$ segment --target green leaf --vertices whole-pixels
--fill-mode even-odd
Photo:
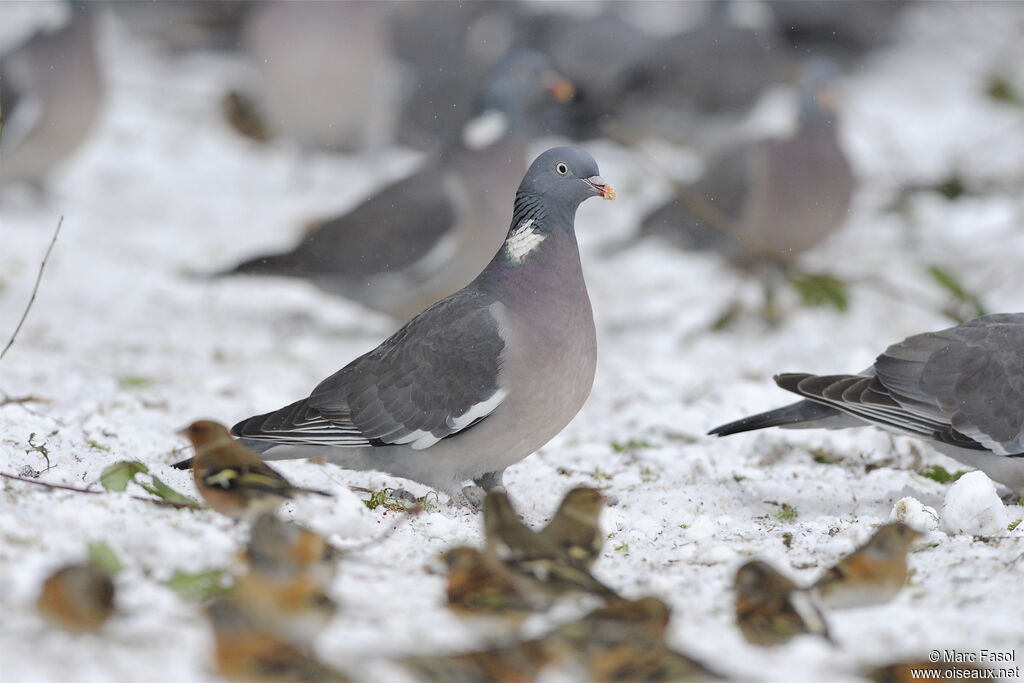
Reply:
[[[111,576],[115,575],[124,568],[116,554],[110,546],[104,542],[94,542],[87,545],[89,559],[92,565]]]
[[[931,276],[939,285],[945,289],[957,299],[965,302],[969,297],[966,291],[955,277],[951,273],[940,266],[933,264],[928,266],[928,271]]]
[[[932,465],[918,472],[920,475],[942,484],[951,483],[956,481],[967,472],[965,471],[958,471],[954,473],[949,472],[943,467],[939,465]]]
[[[152,480],[152,485],[150,486],[137,482],[146,490],[162,499],[176,503],[198,507],[202,507],[200,503],[194,499],[178,492],[154,475],[150,475]]]
[[[944,289],[951,295],[956,302],[966,305],[969,309],[969,317],[975,317],[987,314],[986,310],[979,296],[966,290],[954,275],[939,265],[932,264],[928,266],[928,274]],[[956,319],[962,318],[954,311],[949,314]]]
[[[209,569],[194,573],[189,573],[178,571],[165,584],[185,599],[193,601],[203,601],[226,594],[230,589],[225,580],[227,573],[220,569]]]
[[[1022,521],[1021,519],[1018,519],[1014,521],[1010,523],[1009,523],[1007,527],[1008,531],[1013,531],[1020,525]]]
[[[121,389],[140,389],[150,386],[153,382],[149,379],[145,377],[133,375],[128,375],[124,376],[118,377],[118,383]]]
[[[783,503],[779,512],[775,516],[779,521],[786,522],[792,522],[796,520],[798,516],[798,512],[796,508],[787,503]]]
[[[105,468],[102,472],[100,478],[101,484],[107,491],[124,492],[130,482],[134,481],[136,475],[140,473],[148,473],[148,467],[144,464],[138,461],[120,461]]]
[[[634,450],[650,448],[650,444],[644,440],[631,439],[625,442],[612,442],[611,447],[615,453],[621,453]]]
[[[1017,106],[1024,106],[1024,100],[1016,91],[1013,85],[1005,78],[1001,76],[993,76],[989,80],[986,86],[986,95],[993,100],[1000,102]]]
[[[396,512],[407,512],[407,506],[401,501],[395,498],[391,495],[392,489],[387,488],[371,493],[370,498],[363,501],[367,508],[375,511],[378,507],[382,507],[388,510]]]
[[[831,306],[840,311],[846,311],[849,304],[848,288],[845,282],[829,274],[823,273],[794,273],[789,280],[800,296],[804,305],[810,307]]]

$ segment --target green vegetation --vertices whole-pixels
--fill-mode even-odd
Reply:
[[[89,560],[93,566],[113,577],[124,568],[116,554],[110,546],[104,542],[94,542],[87,545]]]
[[[783,503],[779,512],[775,516],[776,519],[783,522],[790,523],[796,520],[798,516],[798,512],[796,508],[787,503]]]
[[[130,483],[134,483],[150,494],[167,501],[187,506],[198,508],[204,507],[194,499],[178,492],[150,472],[148,466],[138,461],[120,461],[107,467],[101,472],[100,483],[107,491],[120,492],[125,491]],[[148,476],[148,481],[136,479],[141,474]]]
[[[152,385],[152,380],[141,376],[133,375],[126,375],[124,376],[118,377],[118,383],[121,389],[141,389]]]
[[[952,474],[943,467],[939,465],[933,465],[923,469],[918,472],[920,475],[937,482],[943,484],[955,482],[967,472],[965,471],[958,471]]]
[[[817,307],[830,306],[840,311],[846,311],[849,305],[848,285],[843,281],[832,275],[825,273],[795,273],[790,277],[790,282],[801,298],[803,305],[810,307]]]
[[[225,594],[230,591],[230,587],[225,580],[228,575],[221,569],[208,569],[196,573],[176,572],[167,581],[166,585],[177,593],[184,599],[191,601],[202,602]]]

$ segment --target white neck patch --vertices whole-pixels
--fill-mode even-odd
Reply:
[[[529,219],[521,222],[512,232],[506,240],[505,251],[508,258],[513,264],[521,264],[548,236],[533,228],[534,219]]]

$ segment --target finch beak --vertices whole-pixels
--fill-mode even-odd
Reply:
[[[617,195],[613,187],[609,184],[600,176],[593,176],[583,180],[596,191],[598,195],[607,200],[615,200]]]

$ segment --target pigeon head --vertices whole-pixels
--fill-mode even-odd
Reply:
[[[543,152],[530,166],[519,188],[519,193],[542,197],[550,203],[561,204],[574,211],[584,200],[596,196],[611,200],[615,199],[616,194],[613,188],[600,176],[596,161],[585,151],[572,147],[556,147]]]
[[[513,52],[494,67],[485,79],[479,98],[479,113],[464,126],[462,131],[463,143],[471,149],[480,149],[489,146],[507,134],[510,130],[528,125],[535,120],[540,109],[553,102],[566,103],[575,93],[571,83],[553,70],[551,63],[546,56],[537,51],[521,49]]]
[[[836,90],[836,82],[840,74],[839,67],[830,60],[822,58],[815,58],[806,62],[801,69],[800,88],[800,116],[802,120],[830,119],[838,112],[838,96]]]

